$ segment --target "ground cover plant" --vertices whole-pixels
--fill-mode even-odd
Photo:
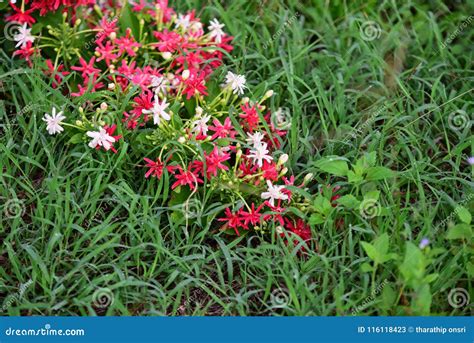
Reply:
[[[473,6],[467,3],[382,2],[256,1],[23,1],[0,3],[2,42],[0,74],[0,206],[0,287],[2,314],[13,315],[470,315],[474,266],[472,231],[474,157],[472,68]]]

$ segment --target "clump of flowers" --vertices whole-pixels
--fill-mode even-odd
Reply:
[[[185,194],[187,199],[211,198],[215,201],[228,205],[215,221],[221,229],[238,235],[251,230],[286,237],[291,233],[308,242],[312,237],[311,228],[289,208],[305,207],[304,201],[293,191],[306,185],[308,178],[298,183],[286,166],[289,156],[280,150],[287,133],[288,118],[282,118],[282,110],[271,112],[267,103],[273,95],[272,89],[254,100],[244,96],[249,87],[245,76],[225,67],[223,57],[232,50],[232,37],[225,32],[225,25],[214,19],[207,25],[203,24],[194,12],[176,13],[166,0],[121,2],[117,1],[33,1],[23,0],[20,7],[11,2],[6,21],[19,23],[13,55],[31,64],[40,65],[51,86],[69,95],[77,107],[71,111],[53,109],[43,119],[50,135],[66,134],[71,136],[70,143],[81,143],[101,153],[116,152],[125,147],[120,141],[136,141],[140,136],[140,147],[147,153],[142,157],[144,178],[161,180],[165,174],[172,180],[171,187],[173,194]],[[56,26],[36,27],[42,16],[53,15],[57,12],[63,13]],[[122,103],[122,108],[111,107],[111,103]]]

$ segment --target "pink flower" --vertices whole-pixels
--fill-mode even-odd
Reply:
[[[217,138],[228,138],[226,137],[234,138],[237,132],[234,130],[231,121],[229,117],[227,117],[224,122],[224,125],[221,124],[219,120],[215,119],[213,120],[214,126],[209,126],[209,129],[215,132],[211,138],[213,140]]]

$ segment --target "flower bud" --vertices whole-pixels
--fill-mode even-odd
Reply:
[[[106,102],[102,102],[100,106],[100,108],[102,111],[106,111],[108,108],[108,104]]]
[[[265,94],[264,98],[269,98],[273,96],[274,92],[273,90],[268,90]]]
[[[178,141],[180,144],[184,144],[186,140],[185,137],[181,136],[182,137],[179,137]]]
[[[114,90],[115,88],[115,84],[113,83],[109,83],[108,86],[109,91],[110,90]]]
[[[162,55],[162,57],[166,60],[170,59],[172,56],[173,55],[169,52],[163,52]]]
[[[112,32],[109,34],[109,38],[112,40],[115,40],[117,36],[116,32]]]
[[[195,110],[196,111],[196,115],[201,116],[203,113],[203,109],[199,106],[197,106]]]
[[[287,154],[284,154],[280,156],[278,161],[278,165],[282,165],[286,163],[288,161],[289,157]]]
[[[182,74],[182,78],[183,80],[187,80],[188,79],[190,75],[190,71],[187,69],[183,71]]]
[[[282,172],[281,170],[281,175],[285,175],[288,171],[288,168],[284,167],[286,168],[283,168]]]
[[[83,121],[78,120],[77,119],[75,123],[77,127],[78,126],[81,127],[83,123],[81,122]]]
[[[308,183],[309,182],[312,180],[314,175],[312,174],[314,173],[308,173],[304,178],[304,184]]]
[[[242,103],[245,104],[249,102],[251,100],[247,97],[243,97],[245,98],[242,98]]]

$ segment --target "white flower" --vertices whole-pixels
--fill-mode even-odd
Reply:
[[[260,145],[256,146],[255,146],[253,150],[250,150],[250,154],[246,156],[253,159],[254,163],[258,165],[261,168],[263,164],[263,160],[265,160],[269,162],[274,159],[272,157],[268,155],[267,143],[261,143]]]
[[[283,193],[282,191],[284,188],[284,186],[276,186],[272,185],[271,181],[267,180],[268,190],[268,192],[262,192],[261,194],[261,198],[264,199],[269,199],[269,202],[271,206],[275,206],[274,201],[277,200],[289,200],[288,195]]]
[[[238,75],[233,73],[229,71],[226,76],[226,86],[230,86],[232,89],[234,94],[240,94],[240,95],[244,93],[244,89],[247,88],[245,84],[246,83],[246,79],[244,75]]]
[[[249,138],[246,139],[247,142],[252,144],[255,147],[257,147],[261,145],[264,137],[264,133],[260,132],[256,132],[252,135],[251,133],[247,133],[247,134]]]
[[[197,134],[201,133],[204,135],[206,135],[208,131],[208,126],[207,124],[211,117],[208,115],[205,116],[193,122],[193,125],[192,132]]]
[[[155,94],[154,100],[154,104],[151,110],[145,110],[145,109],[141,112],[144,114],[153,114],[154,124],[159,125],[162,118],[167,121],[171,120],[170,119],[170,115],[164,110],[170,105],[166,101],[166,97],[160,104],[159,99]]]
[[[190,19],[191,21],[191,18],[189,14],[183,16],[183,14],[179,14],[178,18],[176,20],[176,28],[182,27],[185,30],[183,31],[187,31],[187,30],[191,24]]]
[[[225,25],[220,23],[219,22],[217,19],[214,19],[210,21],[211,26],[207,26],[210,31],[210,38],[214,38],[215,36],[215,40],[217,43],[221,43],[222,42],[222,38],[225,34],[222,29]]]
[[[31,34],[31,30],[33,29],[27,29],[27,25],[26,23],[22,26],[18,28],[18,33],[13,37],[16,42],[18,42],[16,46],[14,47],[24,46],[29,42],[33,42],[34,38]]]
[[[151,78],[151,86],[153,89],[155,94],[160,93],[164,95],[168,94],[167,93],[167,89],[171,86],[169,80],[163,77],[153,75]]]
[[[107,151],[112,147],[114,142],[115,142],[115,138],[109,135],[105,129],[100,127],[99,132],[95,131],[89,131],[85,134],[93,139],[92,140],[89,144],[89,147],[94,148],[98,146],[102,146]]]
[[[43,118],[43,119],[47,124],[47,130],[50,135],[53,135],[60,132],[64,131],[63,127],[61,126],[62,120],[66,119],[65,115],[64,117],[62,111],[58,113],[56,113],[56,108],[52,107],[52,114],[50,115],[46,113],[45,114]]]

